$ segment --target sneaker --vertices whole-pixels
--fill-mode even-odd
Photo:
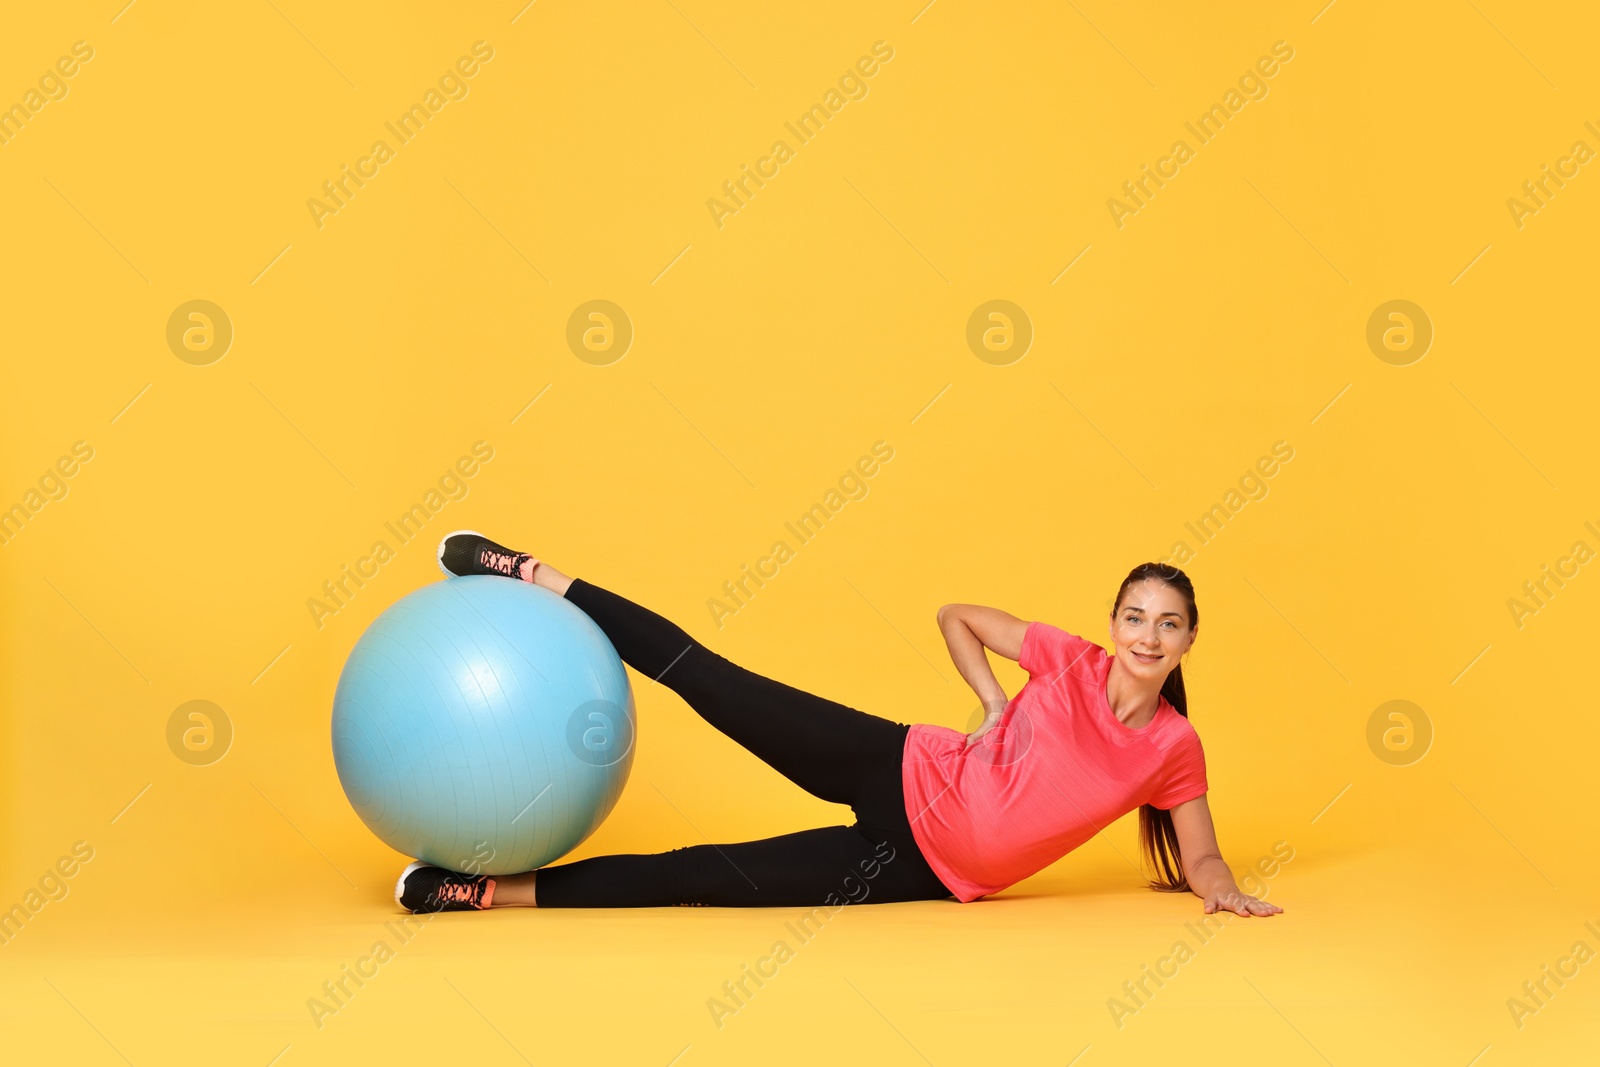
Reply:
[[[494,878],[484,875],[465,875],[416,860],[402,871],[395,889],[395,900],[400,907],[414,914],[444,911],[481,910],[490,907],[495,887]]]
[[[438,550],[438,560],[441,570],[449,577],[472,575],[493,575],[519,579],[522,565],[531,560],[536,566],[539,561],[528,554],[515,552],[488,539],[475,531],[463,530],[448,534],[440,543]]]

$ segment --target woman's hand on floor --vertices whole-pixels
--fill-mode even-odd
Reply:
[[[1204,903],[1204,910],[1207,915],[1220,910],[1229,910],[1246,917],[1254,915],[1267,916],[1284,911],[1281,907],[1268,903],[1256,897],[1237,890],[1215,891],[1206,897]]]

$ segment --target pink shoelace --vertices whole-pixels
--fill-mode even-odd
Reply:
[[[480,565],[506,576],[515,576],[519,565],[517,555],[500,553],[488,548],[483,548],[480,553]]]
[[[477,905],[479,895],[481,891],[481,883],[475,881],[470,883],[446,883],[438,888],[438,903],[462,902]]]

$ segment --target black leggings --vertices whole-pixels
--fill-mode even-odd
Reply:
[[[710,651],[669,620],[597,586],[575,579],[564,596],[598,623],[626,664],[674,690],[711,724],[805,790],[822,799],[852,806],[855,824],[817,828],[744,843],[695,845],[657,854],[600,856],[540,869],[535,880],[538,907],[642,907],[675,905],[776,906],[876,903],[953,897],[927,864],[912,835],[903,800],[900,758],[909,726],[828,701],[755,674]]]

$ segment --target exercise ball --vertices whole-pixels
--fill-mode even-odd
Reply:
[[[582,610],[549,590],[501,576],[465,576],[430,584],[403,597],[374,620],[353,648],[337,682],[332,719],[332,746],[339,780],[356,813],[378,838],[404,855],[465,873],[509,874],[543,867],[583,842],[609,814],[624,786],[633,759],[634,701],[624,667],[608,638]]]

